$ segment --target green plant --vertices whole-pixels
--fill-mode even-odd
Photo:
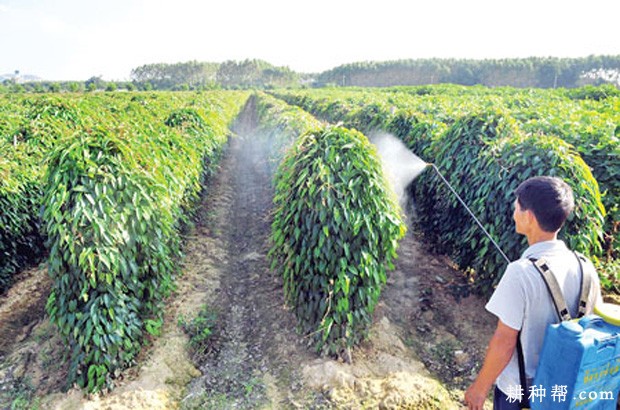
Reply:
[[[100,104],[99,98],[109,105],[102,113],[98,126],[81,129],[54,147],[47,157],[43,218],[50,251],[48,268],[54,284],[46,306],[51,320],[56,325],[70,349],[69,384],[76,383],[92,392],[111,386],[111,379],[123,368],[130,365],[141,346],[145,331],[153,335],[161,333],[163,300],[174,289],[174,277],[180,252],[181,228],[200,190],[205,168],[213,169],[220,151],[227,137],[226,126],[243,103],[243,94],[230,94],[220,103],[208,106],[213,110],[200,115],[205,117],[209,132],[189,132],[189,128],[166,127],[162,118],[162,102],[154,97],[119,107],[113,96],[91,98]],[[118,124],[115,118],[124,116],[125,122]]]
[[[272,268],[283,276],[285,296],[297,316],[302,333],[313,335],[318,350],[336,354],[360,341],[366,336],[372,321],[372,313],[386,279],[386,269],[395,257],[398,240],[404,235],[406,229],[393,194],[387,187],[375,149],[361,133],[343,128],[335,127],[306,133],[300,137],[286,155],[276,174],[275,212],[272,227],[272,247],[269,254],[272,260]]]
[[[0,235],[0,292],[4,291],[11,283],[13,274],[29,264],[37,263],[45,254],[44,241],[39,212],[42,204],[43,190],[42,176],[44,171],[43,160],[44,156],[60,137],[74,129],[79,122],[78,111],[72,103],[55,98],[37,96],[17,101],[2,101],[4,109],[0,111],[0,135],[9,137],[0,139],[0,150],[2,154],[0,161]]]
[[[40,207],[42,192],[41,184],[36,179],[39,173],[33,172],[34,164],[27,164],[31,161],[26,157],[27,161],[21,163],[15,162],[9,171],[7,178],[0,182],[0,232],[0,294],[12,283],[13,274],[28,264],[38,261],[43,254],[44,250],[43,244],[44,240],[40,230],[40,221],[37,214],[33,210]],[[7,147],[0,141],[0,149],[4,155],[10,156],[11,148]],[[3,167],[0,159],[0,174],[9,167]],[[17,155],[12,159],[17,159],[21,155]]]
[[[13,410],[36,410],[40,409],[40,403],[39,399],[35,397],[35,389],[30,379],[26,377],[15,380],[6,390],[0,393],[0,407]],[[8,402],[4,397],[5,393],[8,397]],[[6,388],[8,386],[2,386]]]
[[[159,318],[155,320],[153,319],[149,319],[145,320],[144,325],[145,323],[145,330],[151,335],[156,337],[161,335],[162,328],[163,324],[163,319]]]
[[[153,184],[147,177],[133,176],[127,167],[128,147],[108,134],[104,129],[94,134],[80,135],[50,154],[44,215],[50,248],[49,271],[54,283],[47,305],[50,318],[67,340],[71,349],[71,362],[69,380],[95,392],[106,385],[106,374],[126,365],[138,353],[143,325],[141,316],[155,313],[155,303],[168,290],[159,288],[156,274],[169,276],[172,263],[164,259],[166,251],[174,256],[176,243],[167,244],[163,236],[149,232],[149,226],[160,226],[162,214],[154,210],[155,197],[143,188]],[[142,260],[149,260],[152,247],[161,252],[161,266],[152,265],[158,271],[154,272]]]
[[[183,109],[175,110],[168,116],[164,122],[168,127],[189,128],[198,132],[203,132],[207,129],[207,125],[203,118],[193,109],[188,108]]]
[[[596,86],[589,85],[577,88],[566,90],[566,94],[569,98],[577,100],[582,100],[589,99],[598,101],[606,98],[616,96],[620,96],[620,90],[611,84],[606,84],[602,85]]]
[[[251,396],[255,388],[264,388],[264,384],[261,379],[260,379],[256,377],[252,377],[244,384],[245,396],[247,397]]]
[[[601,286],[604,292],[615,293],[616,295],[620,295],[620,259],[613,259],[611,260],[602,260],[597,263],[596,268],[600,278]]]
[[[216,311],[210,308],[206,305],[203,305],[197,315],[189,321],[182,316],[179,317],[178,324],[190,338],[189,344],[194,353],[194,357],[200,360],[208,352],[213,335],[217,322],[218,315]]]

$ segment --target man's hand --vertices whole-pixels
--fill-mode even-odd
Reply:
[[[488,393],[490,389],[484,386],[480,386],[478,383],[474,383],[469,387],[465,393],[465,402],[467,405],[469,410],[483,410],[485,401],[487,397]]]
[[[496,379],[508,363],[514,351],[518,335],[518,330],[513,329],[506,325],[500,320],[498,320],[498,325],[488,347],[484,363],[475,382],[468,388],[465,394],[465,401],[469,410],[482,410],[487,396]]]

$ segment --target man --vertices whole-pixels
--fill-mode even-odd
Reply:
[[[573,193],[570,187],[561,179],[553,177],[534,177],[523,182],[517,189],[513,216],[516,232],[526,236],[529,246],[518,260],[509,264],[497,288],[485,308],[498,317],[497,327],[490,341],[482,368],[476,380],[465,393],[465,401],[470,409],[481,409],[491,387],[495,382],[494,409],[499,410],[519,409],[519,388],[522,388],[523,398],[528,398],[530,393],[525,386],[521,386],[516,348],[519,331],[524,356],[526,376],[531,381],[535,374],[547,325],[559,322],[554,306],[543,279],[529,258],[544,258],[557,279],[572,317],[576,317],[581,286],[581,273],[578,258],[556,236],[574,207]],[[602,300],[598,277],[589,261],[583,264],[583,270],[589,269],[592,280],[586,314],[591,313],[593,306]]]

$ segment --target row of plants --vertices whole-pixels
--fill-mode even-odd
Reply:
[[[567,181],[574,191],[576,199],[575,213],[561,232],[561,238],[566,240],[570,247],[591,256],[600,256],[604,208],[601,201],[598,185],[589,168],[571,146],[557,137],[547,136],[528,136],[519,131],[511,117],[500,111],[486,111],[462,117],[442,135],[431,143],[426,152],[487,229],[511,260],[516,260],[527,245],[524,238],[516,234],[513,227],[512,215],[515,189],[526,178],[537,175],[549,175],[558,176]],[[437,243],[441,243],[459,265],[471,269],[478,289],[488,294],[498,279],[498,272],[503,272],[506,262],[492,246],[488,237],[483,235],[466,212],[435,174],[425,174],[414,188],[416,203],[425,232]]]
[[[68,386],[76,383],[92,392],[111,386],[121,369],[131,364],[143,343],[146,333],[157,334],[162,322],[163,301],[173,288],[180,251],[181,233],[189,221],[205,177],[214,171],[219,155],[227,140],[229,123],[235,118],[247,97],[245,92],[214,92],[201,94],[146,94],[87,96],[75,96],[75,101],[67,98],[79,108],[78,125],[55,135],[44,135],[35,145],[41,147],[43,162],[33,161],[32,171],[41,177],[37,181],[41,193],[33,218],[39,215],[48,254],[48,270],[53,282],[46,310],[65,340],[69,350],[70,371],[67,380]],[[14,143],[15,151],[23,150],[28,141]]]
[[[617,166],[618,156],[598,157],[598,163],[592,167],[583,160],[586,156],[569,143],[555,133],[533,132],[527,119],[544,104],[544,97],[527,98],[525,91],[518,93],[508,90],[489,95],[474,92],[464,97],[430,94],[421,96],[413,93],[358,90],[339,92],[335,90],[280,92],[277,96],[308,110],[320,118],[358,128],[366,132],[379,129],[391,132],[400,138],[418,155],[435,164],[472,208],[511,259],[517,258],[523,247],[522,238],[513,233],[511,220],[514,188],[525,178],[536,175],[557,175],[567,180],[575,191],[578,207],[563,234],[572,246],[588,255],[597,263],[606,292],[618,292],[617,253],[610,238],[618,220],[608,218],[602,226],[605,212],[596,175]],[[502,256],[491,248],[488,238],[480,232],[466,212],[435,174],[428,171],[412,185],[422,229],[441,251],[449,254],[472,276],[475,290],[487,293],[497,281],[506,263]],[[617,116],[600,107],[602,120],[590,128],[597,131],[585,135],[581,144],[588,149],[598,141],[605,139],[611,154],[619,148],[609,124],[613,124]],[[571,122],[561,118],[560,107],[575,103],[560,94],[551,94],[548,111],[553,112],[555,124]],[[612,187],[604,186],[605,204],[618,204]],[[596,118],[592,110],[574,108],[582,115],[586,112]],[[594,104],[594,101],[581,101],[576,104]],[[518,105],[532,110],[516,110]],[[579,122],[573,129],[583,126]]]
[[[45,252],[44,241],[39,213],[43,191],[44,158],[46,154],[61,136],[71,134],[80,124],[80,110],[74,102],[51,97],[27,98],[16,96],[1,96],[0,113],[0,177],[0,256],[0,293],[9,288],[15,273],[30,264],[40,261]]]
[[[361,102],[362,106],[354,110],[365,110],[370,106],[375,107],[375,111],[386,113],[396,107],[405,107],[418,113],[432,116],[434,122],[450,125],[457,119],[472,112],[495,108],[501,109],[511,115],[526,134],[557,136],[574,146],[586,163],[590,166],[603,194],[602,200],[607,212],[605,227],[605,248],[609,259],[618,257],[620,238],[620,154],[620,92],[611,90],[606,87],[588,87],[572,90],[555,90],[471,87],[441,85],[429,87],[404,87],[394,88],[395,92],[370,93],[363,90],[348,94],[347,100]],[[361,118],[359,126],[374,126],[357,113],[352,117]],[[390,122],[380,118],[374,121],[383,124]]]
[[[30,169],[36,169],[37,164],[33,164],[30,156],[13,149],[13,145],[0,139],[0,150],[3,154],[0,158],[0,207],[1,211],[0,216],[0,293],[9,287],[14,274],[32,261],[39,260],[44,249],[39,220],[34,210],[38,209],[42,194],[40,184],[36,174],[32,173]]]
[[[310,336],[318,351],[347,358],[348,349],[366,337],[372,322],[372,315],[383,286],[386,282],[386,268],[393,268],[392,261],[396,256],[398,240],[404,236],[406,228],[394,195],[388,187],[375,148],[361,132],[339,127],[326,127],[308,114],[271,97],[262,95],[257,104],[260,125],[266,129],[273,129],[280,139],[294,142],[281,158],[275,177],[274,213],[272,225],[271,268],[283,276],[285,297],[297,316],[300,332]]]
[[[30,264],[38,262],[45,252],[43,232],[40,228],[40,211],[43,192],[42,186],[46,155],[55,145],[58,140],[69,136],[81,128],[93,128],[95,124],[113,121],[125,121],[132,115],[157,120],[152,113],[170,111],[186,105],[194,98],[192,94],[139,94],[102,95],[24,96],[6,95],[0,97],[0,144],[3,154],[0,158],[0,204],[3,211],[0,216],[0,293],[8,287],[15,272]],[[214,104],[214,113],[222,109]]]

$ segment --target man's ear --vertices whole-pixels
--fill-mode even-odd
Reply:
[[[534,213],[531,209],[529,209],[525,211],[526,213],[526,218],[528,225],[533,226],[539,226],[538,222]]]

